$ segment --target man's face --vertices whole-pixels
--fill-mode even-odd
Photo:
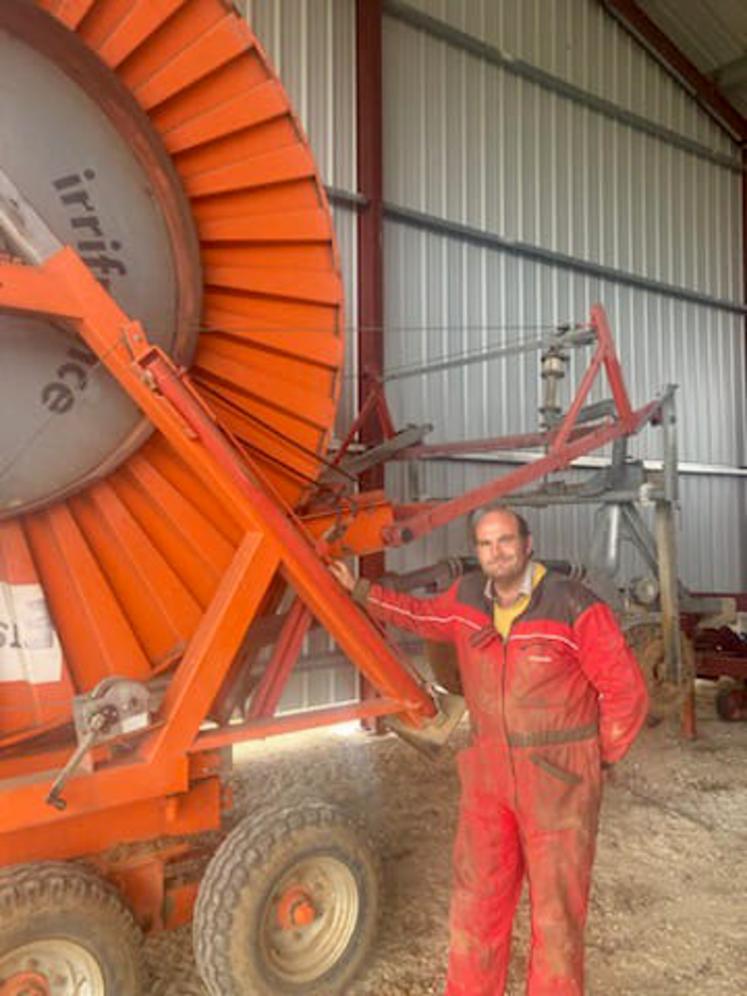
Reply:
[[[519,524],[511,513],[498,510],[486,514],[477,524],[475,537],[476,551],[481,568],[487,577],[500,583],[507,584],[520,580],[524,573],[532,552],[532,544],[531,537],[522,537],[519,533]]]

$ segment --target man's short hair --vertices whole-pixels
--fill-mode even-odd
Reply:
[[[498,512],[507,513],[514,517],[518,528],[518,533],[521,538],[525,540],[532,534],[527,521],[522,515],[509,506],[501,502],[496,502],[479,507],[472,512],[469,519],[469,525],[470,535],[473,541],[476,541],[476,535],[477,527],[484,517],[491,513]]]

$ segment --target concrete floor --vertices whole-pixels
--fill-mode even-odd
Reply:
[[[698,691],[699,739],[684,744],[667,725],[645,731],[606,790],[588,929],[588,996],[742,996],[747,990],[747,867],[743,857],[747,840],[747,723],[725,724],[715,717],[712,687],[703,684]],[[442,992],[446,955],[451,843],[459,794],[452,751],[433,764],[391,736],[381,738],[325,731],[240,748],[236,778],[238,805],[249,811],[258,804],[317,798],[347,806],[365,820],[384,865],[384,910],[376,946],[364,971],[349,990],[350,996],[422,996]],[[150,940],[145,949],[154,979],[150,996],[203,996],[191,956],[191,935],[187,929]],[[523,898],[517,917],[509,996],[522,994],[528,931],[527,907]],[[466,727],[456,734],[456,748],[466,739]]]

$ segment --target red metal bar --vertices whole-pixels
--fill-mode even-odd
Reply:
[[[509,450],[528,449],[549,446],[559,433],[559,426],[545,432],[536,432],[497,437],[443,443],[425,444],[411,447],[395,454],[394,459],[402,460],[452,456],[465,454],[497,452]],[[589,424],[576,427],[569,435],[571,441],[588,434],[598,428],[598,424]]]
[[[357,100],[357,164],[359,192],[366,198],[366,205],[360,213],[358,221],[358,284],[359,360],[361,375],[359,387],[359,408],[363,410],[370,390],[375,390],[383,372],[384,360],[383,329],[384,313],[383,262],[383,155],[382,36],[383,14],[382,0],[356,0]],[[375,444],[381,441],[378,424],[371,417],[362,424],[361,440],[366,443]],[[383,487],[383,468],[377,466],[363,476],[362,487],[367,490]]]
[[[377,436],[379,440],[383,438],[391,438],[396,432],[380,380],[368,378],[366,394],[359,412],[344,439],[332,462],[333,467],[338,465],[357,435],[364,425],[370,427],[372,414],[376,416],[377,422]]]
[[[313,617],[301,600],[296,598],[291,606],[279,637],[264,673],[253,695],[248,713],[249,720],[273,716],[299,654]]]
[[[632,413],[632,426],[626,427],[619,423],[600,427],[574,442],[568,442],[560,449],[554,451],[530,464],[522,466],[498,479],[451,500],[443,502],[408,519],[397,521],[383,532],[385,543],[393,546],[408,542],[465,514],[485,503],[495,500],[539,478],[570,464],[573,460],[607,444],[615,439],[636,431],[660,409],[660,402],[655,401]]]
[[[552,444],[550,452],[555,453],[562,451],[568,440],[572,431],[576,426],[576,420],[602,365],[604,358],[604,348],[602,343],[598,342],[597,347],[590,363],[583,376],[572,403],[563,419],[556,437]]]
[[[625,429],[629,429],[632,416],[632,411],[619,362],[615,350],[605,311],[601,305],[593,305],[590,321],[597,335],[597,347],[589,366],[586,370],[570,407],[563,420],[551,447],[551,452],[562,450],[576,427],[576,421],[602,365],[605,369],[621,423]]]
[[[716,84],[700,71],[666,34],[653,21],[634,0],[602,0],[603,6],[639,40],[643,42],[665,66],[669,70],[695,94],[697,99],[718,123],[734,136],[743,140],[747,139],[747,120],[724,95]]]
[[[390,419],[387,431],[388,408],[382,409],[381,379],[384,367],[383,185],[383,0],[356,0],[356,20],[357,166],[359,191],[366,199],[366,205],[358,216],[358,291],[359,409],[366,407],[369,395],[374,394],[374,412],[362,421],[360,439],[363,444],[375,445],[394,432]],[[360,559],[359,568],[362,578],[376,579],[385,572],[385,557],[382,551]],[[384,488],[385,472],[383,465],[376,465],[359,477],[361,491]],[[377,692],[365,677],[361,681],[361,698],[370,700]]]
[[[387,698],[377,698],[358,704],[341,706],[279,717],[269,717],[246,723],[200,734],[189,752],[197,752],[214,749],[255,739],[262,739],[279,734],[304,731],[308,729],[365,719],[376,718],[401,712],[401,705],[394,700]]]
[[[380,432],[385,439],[393,437],[396,433],[396,430],[391,415],[382,384],[377,382],[374,389],[375,405],[375,409],[379,424]]]
[[[624,378],[605,310],[601,305],[597,304],[591,308],[591,321],[603,350],[603,360],[610,388],[620,417],[623,423],[627,423],[632,417],[632,408],[625,385]]]

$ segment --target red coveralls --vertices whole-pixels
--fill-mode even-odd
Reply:
[[[515,620],[506,641],[496,632],[484,574],[477,572],[464,577],[436,598],[415,598],[373,585],[356,593],[374,616],[432,640],[455,643],[473,732],[472,744],[460,753],[458,761],[462,792],[454,858],[454,883],[450,919],[451,941],[446,996],[501,996],[505,989],[513,917],[526,871],[530,893],[532,944],[527,986],[527,996],[580,996],[583,992],[584,931],[601,793],[600,761],[615,762],[625,754],[642,725],[647,711],[647,693],[641,672],[609,608],[581,584],[549,571],[535,588],[525,611]]]

